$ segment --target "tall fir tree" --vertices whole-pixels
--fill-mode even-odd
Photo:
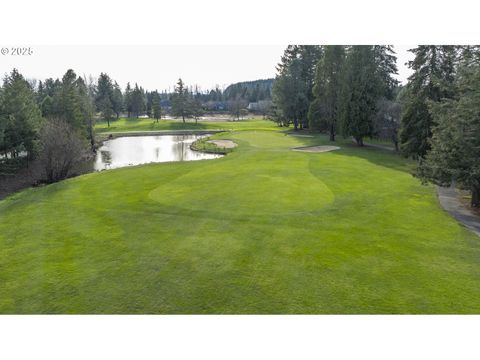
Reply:
[[[323,56],[319,62],[316,69],[315,82],[313,89],[313,94],[314,98],[309,107],[308,117],[309,121],[309,127],[315,129],[323,131],[328,131],[331,141],[334,141],[336,136],[339,113],[340,99],[340,89],[342,84],[345,56],[345,51],[344,46],[337,45],[323,47]]]
[[[132,89],[130,84],[128,81],[126,88],[125,87],[124,102],[124,106],[127,113],[128,118],[130,118],[132,113]]]
[[[275,80],[273,87],[273,100],[278,118],[287,125],[293,122],[295,131],[302,125],[302,117],[308,113],[309,102],[307,94],[308,92],[307,86],[302,76],[302,67],[301,60],[295,58],[288,63],[288,65],[282,66],[281,70]]]
[[[124,109],[124,100],[122,92],[117,82],[115,81],[113,85],[113,89],[111,101],[112,103],[112,108],[115,113],[117,119],[119,118],[121,113]]]
[[[373,48],[375,61],[378,72],[381,80],[383,96],[388,100],[394,100],[396,94],[395,91],[399,85],[399,81],[392,75],[398,74],[397,62],[397,58],[394,51],[393,46],[389,45],[374,45]]]
[[[424,157],[427,152],[430,148],[429,140],[432,135],[433,120],[429,108],[429,103],[435,103],[445,99],[453,98],[453,84],[457,59],[457,48],[454,46],[444,46],[423,45],[411,50],[415,56],[414,60],[409,62],[409,66],[414,72],[409,78],[407,86],[400,132],[400,146],[403,154],[412,158]]]
[[[18,155],[22,150],[27,151],[27,155],[30,157],[35,154],[38,137],[38,132],[42,122],[41,113],[40,109],[37,103],[35,94],[29,83],[25,79],[15,68],[11,73],[4,78],[3,87],[1,91],[0,106],[0,149],[4,154],[9,153],[14,157]]]
[[[313,89],[316,67],[322,55],[322,47],[317,45],[289,45],[284,52],[281,58],[281,62],[276,66],[277,74],[272,91],[272,96],[277,113],[279,117],[286,120],[287,124],[293,122],[295,129],[308,127],[308,112],[310,104],[314,98]],[[288,97],[293,95],[295,97],[289,101]],[[292,93],[292,91],[301,91],[301,93]]]
[[[162,112],[161,105],[161,99],[159,94],[158,91],[154,91],[153,93],[152,91],[152,105],[153,117],[155,118],[157,123],[159,122],[159,119],[161,119]]]
[[[98,79],[96,90],[96,98],[95,100],[97,108],[101,113],[103,118],[107,120],[108,128],[109,126],[114,114],[114,108],[113,101],[114,89],[112,81],[109,76],[105,73],[101,73]]]
[[[374,117],[376,112],[376,103],[382,94],[383,88],[383,83],[379,73],[375,59],[375,53],[372,46],[364,45],[355,45],[350,48],[347,54],[347,58],[345,68],[345,73],[341,93],[340,117],[342,125],[341,129],[344,136],[352,136],[359,146],[363,146],[363,139],[373,134]]]
[[[134,116],[138,118],[145,110],[145,96],[143,88],[139,87],[136,83],[135,86],[131,94],[131,110]]]
[[[185,123],[185,118],[189,116],[187,100],[188,96],[188,92],[184,85],[183,80],[180,78],[175,86],[174,93],[171,100],[172,106],[172,111],[173,115],[177,117],[181,117],[183,122]]]
[[[419,168],[419,175],[423,178],[444,186],[449,185],[454,181],[457,185],[470,190],[472,195],[470,204],[474,207],[480,207],[480,65],[461,67],[455,85],[455,97],[431,104],[430,114],[433,120],[432,136],[429,142],[431,149],[426,155]]]

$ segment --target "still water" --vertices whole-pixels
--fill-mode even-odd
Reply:
[[[155,162],[184,161],[188,161],[210,159],[221,157],[221,155],[204,153],[191,150],[190,146],[194,141],[207,135],[162,135],[160,136],[145,136],[121,137],[105,141],[98,151],[94,163],[94,170],[98,171]]]

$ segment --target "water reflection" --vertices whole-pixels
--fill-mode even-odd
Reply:
[[[94,170],[99,171],[99,170],[110,169],[154,162],[183,161],[188,161],[217,158],[221,155],[198,152],[190,150],[190,144],[196,140],[207,135],[164,135],[160,136],[144,136],[122,137],[106,141],[98,151],[94,164]]]

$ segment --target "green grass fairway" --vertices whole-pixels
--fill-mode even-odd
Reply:
[[[97,133],[112,132],[149,131],[174,130],[272,130],[277,129],[271,121],[258,118],[254,118],[246,120],[236,121],[201,121],[196,124],[193,119],[187,119],[185,123],[180,120],[160,120],[158,123],[153,119],[120,118],[111,122],[109,128],[107,122],[101,121],[97,123],[96,127]]]
[[[304,138],[287,136],[266,123],[260,126],[271,131],[247,130],[255,122],[244,122],[245,130],[214,136],[233,139],[239,146],[224,158],[192,162],[154,164],[89,174],[49,186],[23,191],[0,202],[0,313],[215,313],[307,314],[440,313],[480,313],[480,239],[461,226],[439,207],[433,187],[423,185],[408,173],[413,164],[387,151],[352,146],[349,141],[339,142],[342,150],[326,153],[307,153],[291,151],[292,147],[329,143],[324,137]]]

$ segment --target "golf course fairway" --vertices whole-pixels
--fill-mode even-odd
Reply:
[[[41,313],[91,314],[385,314],[480,313],[480,239],[459,224],[439,207],[433,185],[424,186],[410,173],[414,164],[389,151],[358,147],[343,139],[331,144],[325,136],[293,137],[273,125],[270,130],[264,123],[258,130],[249,127],[215,135],[212,139],[231,139],[238,145],[233,152],[220,159],[143,165],[88,174],[47,186],[24,190],[0,201],[0,313],[32,314]],[[298,152],[290,149],[310,145],[337,145],[339,150],[322,153]]]

